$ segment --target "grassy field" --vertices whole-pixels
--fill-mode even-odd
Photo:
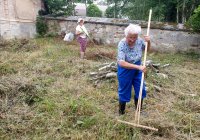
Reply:
[[[60,140],[65,139],[82,139],[87,140],[91,139],[108,140],[112,139],[117,140],[125,139],[142,140],[189,140],[187,139],[196,140],[200,139],[200,56],[194,53],[186,54],[168,54],[150,53],[147,58],[162,65],[170,63],[170,66],[160,70],[160,72],[166,74],[168,78],[159,77],[155,72],[149,70],[147,75],[148,97],[144,102],[144,108],[141,117],[140,124],[158,128],[158,132],[132,127],[115,121],[119,119],[131,122],[134,122],[134,105],[133,101],[128,103],[125,116],[118,116],[118,112],[117,79],[103,81],[96,87],[89,79],[89,73],[98,70],[97,66],[103,63],[108,62],[116,61],[115,59],[111,60],[101,58],[94,54],[100,51],[105,54],[109,54],[114,58],[116,54],[116,47],[106,46],[92,47],[88,47],[87,52],[87,59],[81,60],[79,57],[79,48],[75,41],[69,44],[58,38],[42,38],[33,40],[17,40],[8,42],[4,41],[0,41],[0,135],[0,139],[33,139],[37,140],[52,139]],[[154,85],[159,86],[161,90],[155,90]]]

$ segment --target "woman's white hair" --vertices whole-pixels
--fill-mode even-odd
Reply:
[[[124,32],[125,34],[126,37],[128,34],[140,34],[141,32],[141,26],[133,24],[129,24],[129,26],[125,28]]]

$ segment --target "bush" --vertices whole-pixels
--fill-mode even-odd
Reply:
[[[106,10],[105,14],[107,18],[114,18],[114,7],[108,7]]]
[[[187,25],[193,29],[194,31],[199,32],[200,32],[200,4],[197,9],[194,10],[194,14],[191,16],[186,24]]]
[[[38,15],[43,16],[44,15],[48,15],[48,12],[44,10],[39,10],[38,13]]]
[[[48,31],[48,27],[46,22],[44,18],[42,17],[37,17],[36,24],[36,30],[39,36],[44,36],[47,32]]]
[[[73,14],[73,12],[75,5],[74,6],[73,1],[69,0],[44,0],[45,2],[46,9],[48,13],[49,14],[55,16],[55,17],[60,16],[67,15],[65,16],[69,15],[68,16]]]
[[[102,17],[102,11],[94,4],[90,4],[87,8],[87,16],[92,17]]]

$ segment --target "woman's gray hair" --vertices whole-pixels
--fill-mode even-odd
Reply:
[[[125,28],[124,32],[126,37],[127,37],[128,34],[140,34],[141,32],[141,26],[133,24],[129,24],[129,26]]]

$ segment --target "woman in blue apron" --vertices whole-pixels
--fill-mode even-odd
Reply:
[[[117,58],[118,66],[118,86],[119,106],[119,114],[121,115],[125,113],[125,109],[127,101],[128,102],[130,102],[131,98],[132,87],[134,87],[135,94],[134,97],[135,107],[137,107],[138,100],[139,96],[140,84],[141,84],[142,72],[146,72],[146,67],[141,65],[142,53],[142,52],[145,48],[145,45],[144,40],[146,41],[148,45],[147,46],[149,51],[151,45],[150,44],[150,40],[149,36],[144,36],[144,39],[139,38],[138,36],[141,32],[141,27],[137,25],[131,24],[125,29],[125,38],[120,41],[118,45],[118,54]],[[146,95],[145,84],[143,84],[142,97],[142,102]]]

